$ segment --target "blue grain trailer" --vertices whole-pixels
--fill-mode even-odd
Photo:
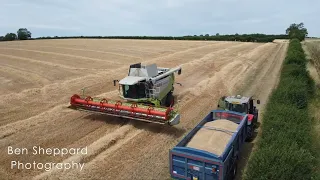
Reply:
[[[172,149],[169,151],[170,171],[171,177],[175,179],[200,180],[228,180],[233,179],[236,173],[237,163],[241,149],[248,135],[247,123],[248,119],[248,115],[231,111],[217,110],[213,110],[194,128]],[[225,139],[225,147],[213,147],[216,146],[221,146],[221,143],[213,143],[211,148],[220,148],[221,154],[217,153],[213,153],[202,149],[207,149],[211,147],[201,149],[188,147],[189,142],[204,128],[209,129],[208,133],[212,133],[216,132],[229,134],[229,139]],[[219,128],[208,127],[205,125],[214,121],[218,122],[218,120],[231,121],[235,127],[235,131],[231,131]],[[206,137],[202,139],[207,141]],[[199,145],[207,144],[205,142]],[[221,137],[215,137],[219,139]]]

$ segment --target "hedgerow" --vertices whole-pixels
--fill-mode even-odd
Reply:
[[[202,36],[204,35],[184,36],[78,36],[60,37],[56,36],[52,37],[44,37],[34,38],[34,40],[39,39],[78,39],[82,38],[93,39],[140,39],[161,40],[197,40],[201,41],[205,40],[210,41],[231,41],[252,42],[271,42],[276,39],[289,39],[288,35],[274,35],[260,34],[256,33],[258,34],[245,34],[223,35],[218,35],[212,36],[208,35]]]
[[[256,146],[256,150],[252,153],[243,176],[245,180],[257,179],[266,180],[273,180],[311,179],[314,161],[314,157],[312,153],[312,119],[308,112],[308,104],[314,93],[314,82],[310,76],[306,68],[306,60],[305,55],[299,40],[294,39],[290,41],[286,58],[284,62],[278,87],[274,90],[266,106],[261,127],[262,132]]]

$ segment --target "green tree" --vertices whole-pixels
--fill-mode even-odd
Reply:
[[[0,41],[3,41],[4,40],[4,36],[0,36]]]
[[[294,24],[296,23],[292,24],[286,29],[286,33],[289,37],[291,39],[297,38],[298,39],[301,41],[302,41],[307,37],[308,33],[307,29],[304,27],[304,23]]]
[[[12,41],[17,39],[17,35],[14,33],[7,33],[4,38],[5,41]]]
[[[28,28],[21,28],[17,31],[18,39],[21,40],[26,40],[31,38],[31,32],[26,29]]]
[[[216,36],[220,36],[220,34],[218,33],[216,33]]]
[[[205,34],[206,38],[207,37],[211,36],[209,34]]]

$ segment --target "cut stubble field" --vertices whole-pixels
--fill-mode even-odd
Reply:
[[[262,111],[271,91],[277,83],[280,68],[286,52],[287,42],[267,43],[256,43],[192,41],[112,40],[100,40],[72,39],[70,40],[48,40],[24,41],[0,43],[0,118],[0,177],[7,179],[40,179],[44,178],[57,179],[169,179],[168,151],[211,110],[216,108],[217,102],[220,96],[241,93],[248,96],[253,95],[263,102],[259,107]],[[79,112],[68,109],[69,98],[75,93],[81,93],[81,88],[87,87],[86,94],[93,96],[99,96],[117,100],[117,87],[113,86],[112,79],[120,79],[126,76],[130,64],[140,62],[148,64],[155,63],[161,67],[173,67],[181,65],[183,74],[176,76],[176,81],[182,83],[182,86],[176,85],[174,95],[179,102],[176,106],[182,116],[180,125],[172,127],[133,121],[83,112]],[[11,156],[7,154],[7,146],[23,147],[31,149],[33,146],[67,148],[88,146],[88,154],[84,156],[63,157],[43,156]],[[38,170],[10,170],[10,163],[12,159],[23,162],[61,162],[74,161],[86,163],[82,171],[76,170],[61,171],[55,170],[47,172]],[[249,153],[244,153],[241,161],[244,165]],[[246,147],[246,152],[251,152],[252,144]]]

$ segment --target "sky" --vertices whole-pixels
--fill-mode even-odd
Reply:
[[[51,36],[142,36],[176,36],[210,34],[242,34],[247,33],[284,34],[286,29],[290,24],[303,22],[308,30],[310,36],[320,37],[320,12],[319,10],[320,4],[319,0],[234,0],[0,0],[1,5],[0,18],[0,35],[4,35],[9,32],[16,32],[20,28],[26,28],[32,33],[32,37]]]

